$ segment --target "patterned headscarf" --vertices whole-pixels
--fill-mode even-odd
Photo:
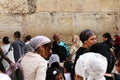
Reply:
[[[33,37],[30,41],[30,45],[34,50],[38,48],[38,47],[48,43],[52,41],[48,38],[44,36],[37,36]]]
[[[83,77],[83,80],[86,80],[87,77],[87,80],[105,80],[104,75],[106,71],[107,67],[107,61],[105,57],[100,54],[91,52],[87,52],[89,53],[86,53],[80,56],[78,60],[77,61],[76,65],[75,66],[75,73],[80,76]]]

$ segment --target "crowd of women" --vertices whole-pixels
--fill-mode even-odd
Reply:
[[[97,37],[95,32],[89,29],[84,29],[86,30],[81,31],[79,35],[80,36],[74,35],[73,34],[72,40],[71,38],[72,44],[70,48],[64,41],[62,41],[59,34],[54,34],[53,37],[54,41],[51,41],[48,37],[41,35],[40,35],[33,37],[29,36],[31,35],[25,36],[27,40],[23,41],[21,39],[21,35],[19,31],[14,32],[15,41],[11,43],[10,44],[9,37],[7,36],[3,37],[2,42],[3,40],[3,45],[2,45],[0,50],[1,57],[0,68],[0,80],[12,80],[6,73],[6,72],[9,68],[11,64],[11,62],[13,63],[17,62],[22,56],[20,63],[22,67],[23,71],[23,80],[120,80],[120,35],[118,34],[114,36],[114,40],[110,33],[106,32],[100,37],[104,39],[101,43],[97,41]],[[5,55],[6,57],[3,57],[2,55]],[[10,60],[10,61],[5,58],[11,59]]]

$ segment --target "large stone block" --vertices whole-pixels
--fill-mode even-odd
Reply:
[[[100,0],[100,4],[102,4],[100,6],[101,12],[114,12],[115,10],[115,2],[116,4],[115,0]]]
[[[37,12],[42,11],[51,11],[49,12],[56,11],[81,11],[82,9],[83,4],[83,0],[37,0],[36,7],[38,8],[36,10]]]
[[[78,34],[83,30],[86,29],[90,29],[95,30],[97,28],[95,27],[97,23],[96,22],[95,15],[88,13],[83,13],[85,14],[80,13],[76,13],[75,16],[75,25],[76,23],[75,33]]]
[[[18,15],[12,15],[4,14],[0,14],[0,38],[1,40],[3,36],[9,36],[11,41],[12,39],[13,41],[13,35],[15,31],[20,31],[23,36],[24,32],[23,28],[24,26],[22,24],[22,16]]]
[[[115,0],[115,11],[116,13],[120,12],[120,0]]]
[[[63,38],[65,36],[66,37],[67,37],[67,38],[66,38],[64,38],[66,42],[70,41],[67,39],[68,37],[69,37],[73,35],[71,34],[74,34],[74,29],[75,31],[74,27],[75,29],[74,25],[75,27],[74,18],[74,14],[72,13],[66,13],[62,12],[60,13],[55,13],[54,16],[54,22],[53,33],[57,33],[56,32],[61,34],[62,36],[63,34]]]
[[[37,0],[37,5],[36,3],[37,8],[37,12],[42,11],[70,11],[70,0]]]
[[[76,17],[75,21],[76,20],[75,22],[76,26],[75,30],[76,34],[79,34],[82,30],[86,29],[90,29],[96,32],[96,34],[101,36],[102,38],[102,35],[106,32],[111,32],[109,33],[114,34],[116,31],[116,15],[112,14],[99,14],[101,13],[97,14],[94,14],[94,15],[90,13],[83,14],[81,13],[77,13],[75,19]],[[101,39],[100,37],[99,39]]]
[[[0,12],[3,13],[20,13],[18,14],[26,13],[30,13],[35,12],[35,0],[0,0]]]
[[[84,0],[84,9],[85,13],[87,11],[93,12],[94,11],[100,11],[100,1],[102,0]]]
[[[98,30],[97,33],[101,34],[105,32],[109,32],[113,33],[117,30],[115,30],[116,24],[116,20],[115,16],[117,15],[111,14],[98,14],[100,15],[96,15],[96,19],[97,25],[96,26],[96,30]]]
[[[26,25],[25,30],[25,34],[28,35],[29,34],[33,36],[39,35],[43,35],[47,36],[51,38],[52,32],[52,26],[51,17],[50,13],[44,12],[39,12],[41,13],[36,13],[29,15],[26,16],[26,21],[23,23]]]
[[[70,11],[78,12],[79,11],[83,11],[83,9],[84,5],[83,7],[84,3],[83,4],[84,0],[70,0]]]

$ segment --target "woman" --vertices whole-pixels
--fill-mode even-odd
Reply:
[[[103,34],[103,41],[107,44],[109,48],[113,48],[114,45],[114,41],[113,41],[111,36],[110,33],[107,32]]]
[[[85,54],[83,53],[88,52],[89,47],[90,47],[96,43],[97,43],[96,36],[96,34],[92,31],[88,29],[83,30],[80,34],[79,37],[83,44],[82,47],[80,47],[76,53],[76,55],[74,63],[74,68],[76,63],[76,62],[80,55]]]
[[[79,40],[79,36],[75,35],[73,35],[72,40],[72,44],[70,50],[70,54],[67,58],[67,60],[70,60],[74,62],[76,54],[76,52],[82,44],[81,43],[80,38]]]
[[[30,41],[30,46],[35,50],[32,52],[28,52],[23,58],[21,62],[21,64],[23,68],[24,76],[24,80],[45,80],[47,67],[47,61],[44,59],[47,59],[51,54],[51,40],[48,38],[44,36],[35,36],[37,37],[33,37]]]
[[[88,29],[85,30],[84,30],[80,33],[79,37],[83,44],[82,47],[79,48],[76,54],[75,60],[75,64],[80,55],[82,55],[85,51],[86,53],[87,49],[96,43],[97,43],[96,36],[96,34],[92,31]]]
[[[2,40],[3,44],[1,47],[2,50],[4,54],[5,55],[13,62],[15,62],[13,51],[13,48],[10,43],[9,38],[8,36],[4,36]],[[2,62],[5,69],[7,71],[10,66],[8,62],[4,59],[3,58]]]
[[[103,42],[109,47],[111,54],[111,55],[114,59],[116,57],[115,54],[114,49],[115,51],[114,45],[114,41],[113,41],[111,36],[110,33],[107,32],[103,34]]]
[[[6,74],[4,73],[6,72],[3,65],[1,61],[0,62],[0,80],[11,80],[11,78]],[[4,54],[2,49],[0,47],[0,56],[3,58],[1,59],[5,59],[10,65],[12,63],[10,59],[6,56]]]

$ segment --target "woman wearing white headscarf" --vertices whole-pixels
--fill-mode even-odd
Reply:
[[[50,56],[51,52],[51,40],[48,38],[44,36],[35,36],[37,37],[33,37],[30,41],[30,45],[34,50],[34,52],[30,52],[26,53],[26,54],[23,58],[21,62],[21,64],[23,68],[24,76],[24,80],[45,80],[47,67],[47,61],[44,59],[49,57],[47,56]]]
[[[51,67],[53,63],[58,62],[56,63],[60,64],[60,59],[58,55],[56,54],[51,54],[51,56],[50,56],[48,64],[49,64],[48,67],[50,68]]]
[[[79,78],[82,78],[77,80],[105,80],[104,74],[105,74],[107,67],[107,61],[105,57],[100,54],[91,52],[87,53],[86,53],[82,55],[81,55],[77,61],[76,65],[75,66],[75,72],[77,75],[77,79],[79,75]]]

